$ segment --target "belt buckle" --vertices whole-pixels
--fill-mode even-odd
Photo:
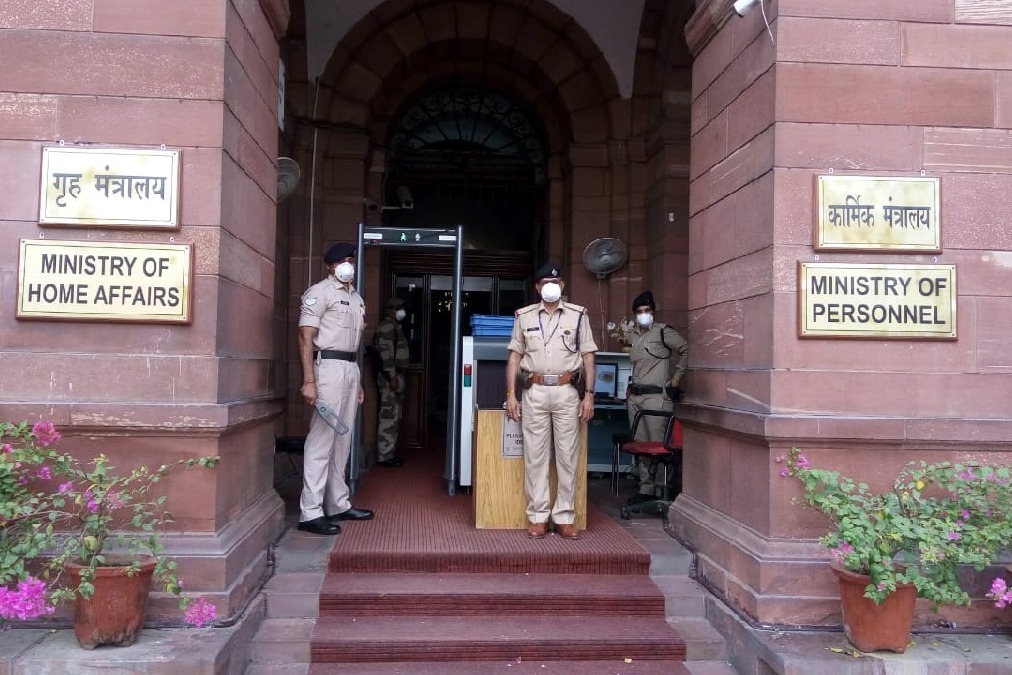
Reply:
[[[556,374],[551,375],[542,375],[543,384],[547,386],[558,386],[559,384],[560,375]]]

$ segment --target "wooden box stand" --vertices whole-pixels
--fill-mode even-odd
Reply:
[[[475,469],[473,490],[476,515],[476,529],[526,529],[530,524],[526,515],[527,500],[524,489],[524,461],[522,456],[503,456],[503,427],[506,411],[495,409],[479,409],[473,445],[475,452],[473,465]],[[586,530],[587,464],[587,427],[582,423],[578,442],[579,452],[578,474],[575,501],[576,519],[574,524],[577,530]],[[553,464],[550,471],[553,497],[555,490],[556,472]]]

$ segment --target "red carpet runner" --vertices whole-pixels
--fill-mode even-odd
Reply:
[[[354,506],[377,510],[373,521],[342,523],[343,531],[336,539],[320,601],[320,616],[312,637],[310,675],[339,673],[427,675],[465,673],[662,673],[673,675],[684,672],[685,641],[665,622],[664,597],[648,575],[650,555],[611,518],[594,508],[588,509],[588,529],[580,541],[566,541],[552,534],[544,540],[530,540],[522,530],[475,530],[472,497],[462,494],[447,497],[440,467],[413,457],[402,469],[374,468],[362,480]]]

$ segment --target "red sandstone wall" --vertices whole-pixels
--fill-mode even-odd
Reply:
[[[225,470],[176,476],[166,483],[178,530],[206,533],[196,553],[185,536],[171,539],[169,551],[193,553],[180,567],[194,591],[223,592],[222,616],[244,599],[247,578],[259,575],[267,543],[277,530],[281,506],[272,489],[273,416],[277,413],[270,377],[273,334],[250,327],[270,325],[274,290],[276,119],[278,49],[275,30],[284,22],[287,5],[279,0],[249,2],[98,0],[51,2],[11,0],[0,6],[0,290],[0,400],[3,419],[53,419],[65,435],[63,447],[84,457],[104,451],[122,468],[201,454],[221,454]],[[140,242],[193,242],[195,257],[193,325],[187,326],[15,320],[19,241],[41,236],[52,239]],[[61,141],[83,147],[166,147],[181,150],[180,229],[174,232],[38,226],[42,147]]]
[[[699,551],[701,575],[735,606],[767,623],[837,623],[836,586],[826,572],[825,552],[809,541],[826,526],[817,515],[789,503],[797,487],[782,479],[773,458],[792,444],[802,445],[817,465],[843,469],[882,487],[907,459],[963,459],[1008,450],[1012,387],[1012,353],[1007,338],[1012,297],[1008,217],[1012,187],[1012,50],[1012,3],[945,0],[902,2],[780,0],[766,4],[777,46],[772,46],[759,12],[731,18],[696,55],[693,74],[690,306],[694,407],[687,411],[686,498],[676,506],[678,527]],[[822,254],[819,260],[872,263],[952,262],[958,272],[958,340],[951,342],[886,340],[798,340],[797,335],[797,260],[813,261],[813,177],[830,170],[871,175],[939,176],[942,194],[942,253],[936,256],[884,254]],[[988,623],[992,617],[949,612],[959,625]],[[969,580],[978,595],[982,577]]]

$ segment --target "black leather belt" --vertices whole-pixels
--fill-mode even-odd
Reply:
[[[334,359],[352,362],[357,361],[357,354],[353,352],[342,351],[338,350],[320,350],[314,354],[323,359]]]
[[[657,385],[642,385],[633,383],[628,386],[628,391],[634,395],[638,395],[657,394],[664,393],[664,388]]]

